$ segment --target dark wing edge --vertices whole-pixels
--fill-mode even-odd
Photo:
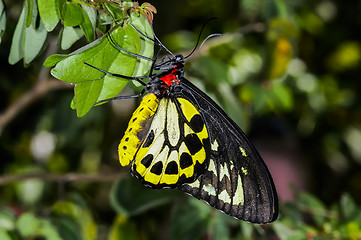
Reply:
[[[266,165],[253,145],[234,121],[209,97],[194,85],[184,78],[181,79],[182,89],[182,94],[197,106],[205,119],[212,147],[210,160],[207,171],[202,175],[193,183],[187,183],[180,186],[179,189],[197,198],[205,201],[210,205],[220,210],[233,217],[253,223],[269,223],[275,221],[278,216],[278,199],[276,189],[269,171]]]

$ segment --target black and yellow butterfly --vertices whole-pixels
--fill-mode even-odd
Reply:
[[[278,202],[276,190],[271,176],[265,164],[256,149],[237,125],[213,100],[184,77],[184,63],[185,57],[181,55],[174,55],[170,52],[170,56],[156,64],[158,53],[153,62],[148,83],[143,83],[146,94],[132,116],[127,129],[119,145],[119,159],[122,166],[130,165],[130,171],[132,175],[137,177],[145,185],[153,189],[170,188],[177,188],[207,202],[212,206],[233,217],[254,223],[268,223],[277,219],[278,213]],[[112,75],[142,82],[136,77],[128,77],[99,70]],[[164,48],[156,37],[155,43]]]

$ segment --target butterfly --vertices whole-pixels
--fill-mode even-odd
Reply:
[[[135,56],[144,58],[153,62],[147,83],[142,82],[139,77],[130,77],[107,72],[89,64],[89,66],[111,75],[137,81],[144,85],[143,91],[137,96],[145,94],[139,106],[134,112],[118,148],[119,160],[122,166],[130,165],[130,173],[137,178],[146,186],[154,189],[171,188],[176,188],[197,198],[205,201],[211,206],[231,216],[248,222],[261,224],[275,221],[278,216],[278,202],[277,193],[270,172],[259,154],[253,145],[236,123],[208,96],[184,77],[184,61],[193,54],[196,47],[189,56],[173,55],[155,36],[155,40],[151,38],[160,48],[154,59],[150,59],[130,53]],[[157,63],[158,55],[163,47],[171,54]],[[128,52],[119,46],[111,39],[114,44],[123,51]],[[143,37],[148,37],[134,27]],[[210,34],[202,44],[210,37],[216,36]]]

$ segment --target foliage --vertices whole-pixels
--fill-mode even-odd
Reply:
[[[338,1],[260,1],[248,0],[224,2],[214,0],[155,2],[159,14],[154,18],[155,31],[166,46],[173,51],[188,52],[194,47],[200,29],[205,19],[217,15],[220,19],[207,25],[205,31],[224,33],[221,37],[209,40],[196,55],[187,62],[187,77],[219,103],[242,128],[262,140],[260,149],[268,146],[274,151],[261,153],[270,166],[274,165],[271,158],[286,159],[280,166],[291,165],[290,171],[297,171],[295,197],[286,203],[285,190],[278,186],[290,180],[285,171],[271,169],[281,200],[281,212],[279,220],[266,226],[254,225],[238,221],[204,204],[177,191],[146,189],[117,164],[116,148],[134,106],[131,100],[116,101],[94,108],[94,103],[117,95],[129,81],[107,75],[88,66],[84,62],[106,71],[127,76],[144,76],[149,71],[150,63],[144,59],[138,59],[113,46],[112,40],[126,51],[149,57],[153,56],[153,43],[138,33],[136,28],[151,37],[154,7],[148,3],[140,4],[129,1],[82,1],[26,0],[22,5],[17,1],[0,2],[0,20],[1,58],[8,58],[9,66],[4,61],[0,85],[0,106],[4,114],[0,115],[0,160],[1,178],[0,239],[219,239],[361,239],[361,199],[359,194],[361,187],[361,154],[359,146],[361,139],[359,82],[361,51],[357,30],[360,23],[355,20],[359,9],[355,4]],[[53,90],[52,79],[43,80],[49,69],[41,66],[49,49],[54,38],[58,39],[59,53],[45,60],[45,66],[55,66],[50,73],[64,82],[75,84],[74,97],[67,89],[42,95],[37,92]],[[17,113],[4,126],[8,110]],[[123,89],[128,92],[140,91],[136,85]],[[23,108],[22,102],[32,95],[33,99]],[[78,119],[69,107],[69,102],[77,111]],[[22,60],[25,68],[18,63]]]

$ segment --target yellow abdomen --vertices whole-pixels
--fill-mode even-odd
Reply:
[[[144,96],[138,108],[134,112],[129,122],[128,127],[119,145],[118,150],[120,164],[123,166],[128,166],[134,157],[136,152],[139,147],[143,137],[145,136],[145,134],[141,134],[144,129],[148,127],[146,123],[153,116],[157,109],[159,102],[155,94],[150,93]]]

